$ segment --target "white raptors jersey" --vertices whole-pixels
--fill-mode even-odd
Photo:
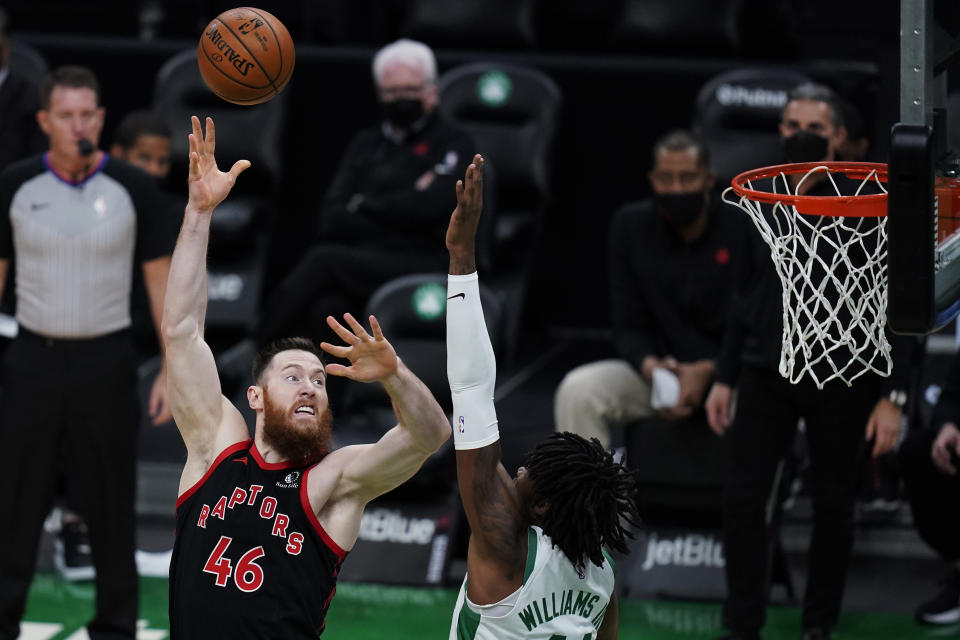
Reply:
[[[528,551],[523,583],[519,590],[504,600],[513,604],[500,603],[480,606],[468,602],[466,597],[467,575],[461,587],[453,615],[449,640],[530,640],[539,639],[592,640],[596,638],[614,587],[615,580],[613,563],[604,550],[605,563],[600,568],[588,561],[582,578],[561,550],[553,546],[550,538],[538,527],[532,526],[528,531]]]

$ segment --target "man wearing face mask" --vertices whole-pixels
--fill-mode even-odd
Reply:
[[[703,420],[702,403],[714,373],[714,361],[720,351],[726,317],[747,238],[747,220],[716,197],[706,146],[689,132],[677,130],[662,136],[653,147],[653,168],[648,175],[654,198],[626,205],[614,217],[610,228],[608,247],[614,341],[618,357],[581,365],[567,374],[555,394],[555,426],[558,431],[571,431],[587,438],[596,437],[607,448],[610,443],[610,429],[658,414],[669,421],[643,421],[645,447],[656,438],[660,449],[677,438],[685,439],[688,450],[693,439],[702,440],[704,448],[714,449],[718,443]],[[697,473],[696,469],[684,468],[680,473]]]
[[[808,376],[793,384],[778,373],[782,338],[782,291],[766,245],[754,229],[748,255],[717,366],[716,377],[705,405],[711,429],[729,441],[730,452],[724,492],[724,545],[727,592],[724,608],[725,640],[757,640],[764,624],[769,570],[769,542],[766,512],[780,461],[785,457],[794,439],[799,419],[803,417],[811,464],[811,493],[814,515],[808,562],[808,579],[803,602],[802,623],[804,640],[828,640],[839,616],[853,541],[853,515],[860,461],[868,451],[876,458],[892,449],[897,443],[909,380],[912,339],[887,335],[893,346],[894,372],[886,378],[868,372],[849,385],[834,379],[819,389]],[[779,130],[787,162],[834,161],[846,135],[840,108],[830,88],[806,83],[792,90],[782,113]],[[811,196],[837,195],[832,184],[822,173],[801,183],[799,193]],[[861,183],[833,175],[840,193],[852,194]],[[735,417],[730,413],[734,387],[738,391]],[[833,246],[822,242],[817,251],[833,251]],[[790,176],[792,193],[801,176]],[[784,192],[784,185],[777,184],[777,192]],[[758,190],[773,191],[769,185]]]
[[[325,316],[349,310],[360,314],[372,292],[383,283],[403,274],[445,270],[447,258],[443,240],[450,210],[456,205],[454,185],[476,151],[472,137],[439,114],[436,63],[432,50],[420,42],[401,39],[379,50],[371,64],[383,120],[376,126],[359,132],[349,144],[319,212],[319,243],[312,247],[282,282],[267,306],[270,314],[260,320],[255,337],[260,344],[293,333],[327,340]]]

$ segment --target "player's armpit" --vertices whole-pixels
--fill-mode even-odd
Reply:
[[[178,497],[194,486],[204,477],[218,457],[224,450],[233,445],[249,440],[249,434],[243,416],[226,397],[220,395],[221,409],[221,421],[214,429],[209,430],[210,436],[202,439],[196,437],[187,448],[187,458],[181,474]],[[201,433],[197,429],[194,434]]]
[[[234,433],[225,434],[227,439],[234,442],[247,437],[246,428],[240,429],[234,418],[238,417],[242,425],[242,416],[226,401],[226,406],[233,409],[232,420],[224,420],[225,404],[213,355],[209,347],[198,334],[183,336],[165,340],[165,363],[167,371],[167,385],[168,397],[175,421],[186,446],[188,455],[204,455],[216,447],[221,427],[225,425]]]

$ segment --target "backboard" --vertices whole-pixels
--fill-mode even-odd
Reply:
[[[896,333],[922,335],[939,329],[960,312],[960,146],[957,141],[960,136],[960,9],[956,0],[900,0],[900,119],[891,130],[888,187],[888,326]]]

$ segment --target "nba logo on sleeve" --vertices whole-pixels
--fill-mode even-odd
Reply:
[[[464,416],[460,415],[458,419],[458,428],[460,433],[462,434],[466,431],[464,425],[465,421]]]

